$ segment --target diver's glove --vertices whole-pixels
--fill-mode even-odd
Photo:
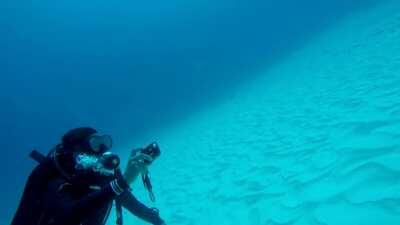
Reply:
[[[156,224],[153,225],[166,225],[165,221],[161,219],[161,222],[160,222]]]
[[[115,170],[115,179],[110,182],[111,187],[116,195],[119,195],[128,190],[130,190],[129,184],[127,182],[121,172],[119,168],[118,168],[116,169]]]
[[[166,225],[165,221],[160,218],[161,219],[157,222],[153,223],[153,225]]]
[[[161,219],[161,218],[159,214],[159,210],[156,208],[151,208],[151,210],[153,214],[154,216],[155,214],[156,220],[151,223],[154,225],[166,225],[165,221]]]

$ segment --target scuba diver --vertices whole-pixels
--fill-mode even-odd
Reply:
[[[156,208],[148,208],[136,199],[132,193],[129,186],[141,173],[143,182],[150,195],[151,200],[154,201],[154,196],[147,168],[160,154],[160,150],[157,144],[153,143],[146,147],[132,152],[124,175],[119,168],[120,160],[118,156],[108,151],[112,146],[111,136],[98,134],[95,129],[88,127],[83,127],[70,130],[62,137],[62,141],[46,157],[35,150],[30,156],[39,162],[30,175],[27,182],[18,208],[10,225],[105,225],[114,201],[117,212],[117,224],[122,225],[122,206],[136,216],[154,225],[165,225]]]

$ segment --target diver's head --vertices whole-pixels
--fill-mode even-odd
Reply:
[[[62,137],[62,144],[64,148],[75,153],[83,153],[96,155],[100,155],[112,148],[112,138],[108,135],[100,135],[94,128],[86,127],[79,127],[81,128],[76,128],[69,131]]]

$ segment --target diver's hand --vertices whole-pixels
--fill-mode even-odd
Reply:
[[[155,225],[165,225],[165,221],[161,218],[159,214],[159,210],[156,208],[154,207],[149,209],[153,212],[151,213],[153,218],[152,220],[152,224]]]
[[[153,161],[152,157],[146,154],[144,154],[139,151],[132,151],[125,171],[124,176],[127,182],[130,184],[136,179],[138,175],[147,171],[148,167],[149,164]]]
[[[155,224],[153,225],[166,225],[165,221],[161,219],[160,220],[162,221]]]

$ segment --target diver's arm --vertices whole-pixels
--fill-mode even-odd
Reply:
[[[78,216],[79,217],[87,215],[92,209],[97,209],[99,205],[105,204],[113,200],[117,195],[113,189],[111,185],[107,185],[102,188],[89,194],[82,198],[78,201],[74,201],[70,206],[69,210],[70,214],[73,214]]]
[[[122,174],[119,168],[115,170],[115,178],[108,183],[110,184],[105,185],[98,190],[90,193],[73,204],[72,210],[79,214],[86,215],[87,211],[93,208],[96,208],[99,204],[103,204],[115,199],[116,197],[129,190],[129,186]]]
[[[138,217],[152,224],[156,225],[160,225],[165,224],[163,220],[160,217],[157,211],[153,209],[147,207],[137,200],[134,196],[130,191],[125,191],[124,193],[117,197],[117,200],[121,202],[122,206],[127,209],[133,214]]]
[[[81,221],[88,215],[97,210],[99,206],[107,204],[114,199],[124,191],[119,189],[119,187],[115,187],[115,180],[110,183],[111,184],[106,185],[99,190],[94,191],[76,201],[70,194],[68,190],[63,191],[63,183],[58,182],[51,185],[50,189],[50,193],[47,198],[50,203],[51,210],[55,216],[51,218],[54,224],[60,225],[64,225],[74,224]],[[68,185],[64,188],[68,189]]]

